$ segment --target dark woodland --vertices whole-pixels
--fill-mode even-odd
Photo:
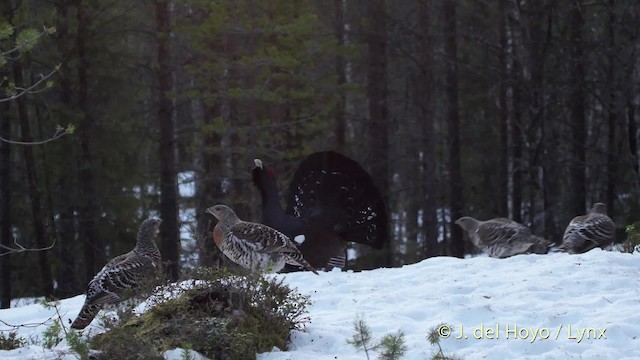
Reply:
[[[275,168],[283,195],[299,161],[312,152],[332,149],[355,159],[372,175],[388,206],[390,243],[381,250],[351,244],[349,269],[399,266],[435,256],[462,256],[479,252],[453,222],[465,214],[483,220],[504,216],[529,226],[536,235],[558,242],[571,218],[585,214],[594,202],[604,202],[618,230],[616,241],[625,241],[625,227],[640,219],[640,91],[640,3],[636,0],[478,0],[266,0],[110,0],[9,0],[0,4],[0,307],[7,308],[12,298],[35,296],[62,298],[83,293],[88,282],[108,260],[133,248],[139,224],[149,216],[162,218],[159,247],[168,279],[187,276],[195,265],[219,267],[229,263],[212,242],[210,232],[216,220],[204,210],[220,202],[231,206],[242,220],[260,221],[260,195],[250,182],[255,157]]]

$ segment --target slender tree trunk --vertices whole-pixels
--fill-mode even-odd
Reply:
[[[545,134],[545,125],[547,108],[544,95],[545,89],[545,70],[547,47],[547,42],[551,35],[551,28],[548,21],[548,6],[546,0],[541,0],[533,9],[528,22],[527,31],[529,35],[530,73],[531,80],[528,87],[528,115],[530,123],[527,142],[536,146],[529,146],[529,164],[528,168],[530,189],[529,194],[529,219],[534,231],[544,230],[546,234],[555,233],[555,211],[556,207],[548,203],[556,198],[554,187],[548,188],[544,186],[545,167],[547,160],[556,159],[556,146],[549,148]],[[543,230],[534,227],[538,225],[535,220],[537,214],[536,209],[537,204],[542,205],[544,220]],[[543,202],[538,201],[541,197]]]
[[[158,37],[157,50],[158,69],[157,73],[159,97],[158,120],[160,131],[159,151],[160,167],[160,189],[161,193],[160,210],[162,221],[160,233],[161,237],[161,244],[160,249],[166,265],[166,270],[170,280],[177,281],[179,274],[179,257],[180,247],[178,225],[177,180],[176,160],[175,149],[176,150],[173,117],[173,104],[168,95],[172,88],[170,61],[170,35],[171,31],[170,16],[170,1],[162,0],[155,0],[155,6],[157,33]]]
[[[521,84],[514,82],[513,91],[513,120],[511,125],[512,153],[512,195],[511,199],[512,205],[512,212],[511,219],[517,222],[522,222],[522,199],[523,195],[522,182],[522,170],[524,162],[523,155],[523,132],[522,101]],[[514,58],[513,70],[514,78],[519,82],[523,80],[519,77],[516,78],[520,72],[520,65],[518,60]]]
[[[500,66],[500,73],[499,96],[498,103],[499,107],[498,111],[499,127],[499,172],[498,191],[496,211],[497,216],[508,217],[508,189],[509,183],[508,178],[509,174],[508,167],[509,146],[508,127],[508,107],[507,103],[508,79],[508,66],[507,59],[508,53],[507,30],[506,19],[507,13],[506,0],[500,0],[499,5],[499,27],[498,31],[501,49],[499,54]]]
[[[369,145],[372,162],[372,174],[379,187],[383,197],[388,205],[390,185],[389,181],[388,156],[389,151],[388,128],[387,86],[386,73],[387,60],[386,49],[386,12],[384,0],[372,0],[367,3],[368,11],[368,18],[370,26],[367,32],[368,56],[367,93],[369,104],[369,128],[368,136],[370,141]],[[382,266],[392,266],[394,246],[392,237],[385,252],[385,257]]]
[[[615,213],[615,206],[617,173],[617,164],[619,157],[617,149],[616,135],[617,119],[615,68],[615,34],[614,27],[616,22],[615,9],[615,0],[608,0],[608,6],[609,18],[607,27],[608,47],[607,55],[608,59],[607,72],[609,91],[608,120],[608,136],[607,189],[607,208],[609,216],[613,217]]]
[[[34,229],[35,241],[38,248],[44,248],[50,243],[45,240],[45,233],[43,224],[42,205],[40,193],[38,189],[38,183],[33,146],[23,146],[26,168],[29,195]],[[48,258],[48,251],[42,250],[37,252],[41,281],[43,295],[47,298],[51,297],[53,290],[53,282],[51,273],[51,269]],[[24,96],[16,100],[18,111],[18,115],[21,126],[22,138],[24,142],[32,142],[33,140]],[[15,83],[19,86],[25,87],[22,72],[22,68],[20,62],[16,60],[13,64],[14,76]]]
[[[80,278],[76,269],[78,248],[76,232],[74,221],[74,208],[70,195],[73,191],[73,187],[65,176],[58,177],[56,193],[59,201],[56,207],[59,215],[56,226],[57,232],[56,251],[61,262],[55,271],[55,278],[58,285],[55,291],[56,297],[62,298],[78,294],[80,290]],[[55,2],[56,10],[56,30],[59,35],[57,46],[61,58],[59,71],[63,74],[71,74],[69,66],[73,56],[67,40],[72,37],[69,27],[69,12],[70,0],[59,0]],[[72,108],[72,88],[70,76],[62,76],[56,80],[60,83],[58,92],[63,109],[68,110]],[[67,148],[69,152],[74,152],[70,140],[61,138],[59,146]],[[73,165],[66,161],[63,165],[63,173],[74,173]],[[85,269],[85,277],[87,276]]]
[[[582,33],[584,23],[583,10],[579,0],[573,0],[571,7],[571,39],[570,43],[571,49],[571,61],[572,69],[570,85],[572,89],[570,102],[571,106],[572,152],[573,158],[571,170],[572,185],[571,186],[571,201],[572,209],[575,214],[584,214],[586,206],[585,202],[586,194],[586,127],[584,91],[585,79],[584,58],[583,54]]]
[[[0,140],[0,244],[7,246],[12,246],[11,215],[11,175],[12,171],[11,158],[11,144]],[[0,255],[0,308],[4,309],[10,307],[11,295],[11,254]],[[11,139],[11,127],[8,115],[8,103],[0,103],[0,137],[7,139]],[[6,71],[0,70],[0,75],[6,76]],[[4,249],[0,249],[0,254],[6,253]]]
[[[638,150],[638,143],[637,139],[638,127],[636,117],[636,105],[631,101],[628,105],[627,109],[628,123],[628,136],[629,150],[633,164],[632,165],[636,175],[639,179],[640,182],[640,160]]]
[[[523,198],[522,175],[522,170],[524,166],[523,151],[523,134],[524,130],[523,117],[523,103],[522,98],[524,78],[522,68],[522,62],[525,61],[524,56],[524,52],[523,27],[520,14],[520,7],[516,0],[509,0],[507,5],[507,25],[508,37],[507,42],[512,53],[511,62],[511,70],[509,76],[509,80],[511,88],[511,98],[507,97],[507,102],[510,106],[510,117],[508,125],[508,130],[510,138],[510,145],[511,155],[509,163],[510,179],[511,180],[508,198],[508,206],[510,203],[510,218],[515,221],[522,222],[522,206]]]
[[[207,134],[200,140],[202,149],[199,155],[200,163],[196,185],[196,207],[198,216],[197,229],[197,233],[199,240],[199,265],[210,267],[221,267],[224,260],[224,257],[213,241],[212,234],[212,230],[216,223],[215,218],[204,211],[209,207],[212,206],[223,197],[221,189],[221,173],[217,170],[222,167],[222,160],[220,156],[220,138],[218,134]],[[203,115],[205,123],[209,124],[215,118],[220,116],[220,110],[218,105],[206,109]]]
[[[13,242],[11,218],[11,186],[12,168],[11,159],[11,144],[0,140],[0,244],[7,246],[12,246]],[[12,296],[11,277],[11,256],[8,252],[7,254],[0,256],[0,308],[9,308]],[[11,128],[11,122],[9,116],[9,102],[0,103],[0,137],[7,139],[12,139]],[[7,21],[11,21],[13,16],[12,11],[12,3],[8,1],[4,1],[0,3],[0,15]],[[0,79],[4,79],[9,77],[7,65],[0,67]],[[6,253],[5,249],[0,249],[0,254]]]
[[[344,18],[343,0],[334,0],[335,23],[334,26],[335,36],[338,44],[337,53],[335,60],[335,64],[337,79],[338,99],[336,103],[334,111],[335,125],[335,134],[336,150],[340,152],[344,152],[345,148],[346,124],[345,115],[346,99],[344,87],[346,80],[345,60],[343,55],[345,39]]]
[[[97,229],[97,222],[99,211],[95,181],[95,165],[91,148],[94,136],[94,119],[91,113],[90,100],[88,96],[89,81],[88,76],[89,61],[86,53],[86,49],[89,33],[89,18],[87,14],[87,2],[80,0],[77,4],[77,23],[78,29],[76,41],[78,60],[77,70],[78,74],[78,105],[83,113],[83,118],[78,125],[78,133],[80,145],[80,158],[78,172],[79,188],[82,201],[79,208],[79,225],[80,237],[84,243],[85,279],[88,283],[100,268],[106,264],[106,258],[104,241]]]
[[[230,191],[226,196],[229,200],[232,207],[240,219],[248,219],[250,215],[248,198],[244,197],[245,193],[246,182],[242,175],[246,173],[246,167],[237,165],[243,163],[246,159],[245,155],[246,148],[243,141],[244,137],[239,136],[240,128],[244,125],[243,118],[240,113],[240,100],[231,96],[223,100],[224,106],[223,117],[225,124],[225,146],[223,148],[226,169],[225,173],[229,178],[231,184]],[[235,63],[240,60],[239,51],[241,51],[238,44],[242,43],[236,34],[226,34],[223,36],[225,57],[228,62],[228,66],[225,72],[224,81],[226,88],[221,91],[224,93],[229,93],[228,89],[236,89],[241,87],[241,74]]]
[[[419,24],[422,36],[419,40],[420,59],[422,63],[422,78],[420,102],[420,112],[422,120],[422,149],[423,153],[422,162],[423,173],[422,182],[424,198],[422,202],[422,229],[425,239],[423,252],[426,258],[439,255],[438,242],[438,220],[437,216],[438,198],[437,199],[438,189],[436,178],[436,147],[435,124],[432,108],[433,102],[433,64],[432,53],[434,48],[432,41],[431,0],[421,0],[418,5]]]
[[[448,147],[449,151],[450,199],[451,222],[450,255],[463,258],[465,250],[462,231],[459,226],[454,226],[453,222],[462,216],[464,204],[463,189],[463,182],[461,170],[459,124],[458,93],[457,50],[456,0],[444,0],[443,5],[444,37],[444,53],[446,64],[445,82],[446,112],[446,117],[448,124]]]

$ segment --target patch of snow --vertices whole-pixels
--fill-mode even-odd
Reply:
[[[196,187],[195,184],[195,171],[184,171],[177,174],[178,189],[180,197],[191,197],[195,196]]]
[[[427,332],[442,322],[451,325],[451,336],[440,341],[445,354],[467,359],[640,359],[640,254],[628,254],[595,249],[585,254],[571,255],[563,253],[519,255],[506,259],[497,259],[481,256],[465,259],[437,257],[399,268],[385,268],[359,272],[334,270],[317,276],[309,272],[302,272],[272,275],[312,298],[308,316],[310,320],[303,331],[293,331],[289,350],[258,354],[257,360],[286,360],[307,359],[330,360],[362,360],[366,355],[346,342],[353,334],[353,320],[361,315],[368,324],[376,341],[385,335],[403,331],[408,350],[403,360],[422,360],[429,357],[436,348],[426,341]],[[0,311],[0,331],[16,330],[18,335],[31,340],[28,347],[0,352],[0,359],[74,359],[64,342],[53,349],[40,347],[43,333],[57,316],[55,310],[34,304]],[[60,301],[60,313],[65,325],[78,314],[84,300],[84,295]],[[94,334],[101,331],[95,320],[83,333]]]
[[[196,360],[208,360],[210,359],[196,351],[183,349],[181,348],[177,348],[163,352],[163,356],[165,360],[181,360],[185,358],[183,355],[187,351],[188,351],[189,359]]]

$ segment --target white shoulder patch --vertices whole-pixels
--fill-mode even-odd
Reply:
[[[304,235],[302,234],[295,236],[294,239],[295,242],[300,245],[304,243],[305,239],[306,240]]]

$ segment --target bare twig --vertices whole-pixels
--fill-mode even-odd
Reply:
[[[45,144],[49,142],[54,141],[63,136],[72,133],[68,130],[70,129],[58,128],[55,134],[50,138],[44,140],[38,141],[29,142],[19,141],[7,139],[0,137],[0,141],[3,141],[10,144],[19,145],[40,145]]]
[[[20,244],[14,239],[14,245],[17,247],[13,248],[2,244],[0,244],[0,248],[7,250],[7,251],[0,253],[0,257],[1,256],[13,253],[30,252],[40,251],[44,251],[52,249],[55,245],[56,241],[56,239],[53,240],[52,244],[46,247],[40,248],[26,248]]]
[[[23,327],[24,328],[35,328],[46,324],[53,320],[53,314],[52,316],[45,320],[45,321],[38,323],[32,323],[12,324],[8,323],[0,319],[0,324],[4,325],[4,326],[12,328],[13,329],[0,329],[0,331],[12,331],[19,328]]]
[[[41,78],[36,82],[27,88],[21,89],[21,91],[15,94],[5,98],[0,98],[0,103],[5,102],[13,101],[19,98],[28,93],[34,93],[35,91],[34,89],[51,77],[55,73],[59,71],[60,65],[61,64],[57,64],[52,71],[45,75],[41,75]]]

